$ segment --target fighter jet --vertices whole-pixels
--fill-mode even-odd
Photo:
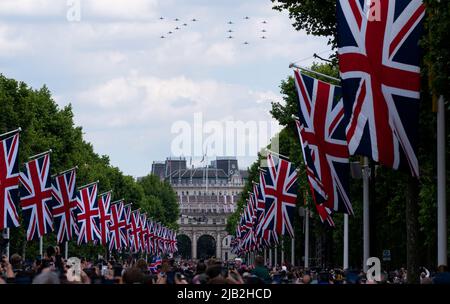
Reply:
[[[247,16],[243,18],[247,20],[249,19],[251,19]]]
[[[229,36],[228,39],[233,39],[233,36]]]
[[[174,32],[170,31],[169,30],[168,34],[172,34]]]
[[[227,31],[230,33],[232,33],[234,31],[230,29],[230,30]]]
[[[194,18],[193,20],[192,18],[192,22],[197,22],[198,20]]]
[[[179,30],[181,28],[177,27],[176,26],[175,30]]]
[[[163,39],[167,38],[164,36],[159,37],[162,39]]]
[[[267,24],[267,22],[265,21],[261,22],[264,24]]]
[[[164,20],[164,17],[161,17],[158,19],[163,20]]]
[[[229,21],[228,24],[230,24],[230,25],[234,23],[231,21]]]
[[[264,36],[262,36],[261,39],[266,39],[266,37]]]
[[[266,31],[264,28],[261,32],[265,33]]]
[[[246,41],[245,40],[244,45],[248,45],[249,43]]]
[[[177,22],[180,20],[177,18],[175,19],[173,20]]]
[[[187,26],[186,22],[185,24],[184,22],[183,26]]]

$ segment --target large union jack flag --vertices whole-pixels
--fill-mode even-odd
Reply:
[[[308,180],[315,203],[336,212],[341,212],[349,214],[353,214],[352,208],[349,197],[349,175],[350,169],[348,148],[345,133],[348,121],[344,116],[341,88],[321,81],[295,71],[295,83],[297,88],[299,100],[299,120],[295,120],[302,147]],[[321,216],[322,221],[327,220]]]
[[[93,242],[95,243],[101,240],[101,235],[99,227],[99,212],[97,196],[98,191],[98,187],[97,183],[94,183],[79,189],[77,199],[77,211],[76,209],[78,228],[79,231],[77,245],[86,244],[89,242]]]
[[[264,190],[266,200],[265,201],[265,210],[264,229],[276,231],[275,232],[280,235],[288,235],[293,237],[294,233],[292,224],[295,210],[297,195],[297,172],[295,167],[290,162],[269,154],[267,158],[268,167],[264,174],[265,187]]]
[[[111,251],[114,249],[118,251],[128,247],[126,229],[126,219],[125,214],[124,205],[123,201],[119,201],[111,204],[111,220],[109,223],[108,232],[109,230],[109,250]]]
[[[57,243],[61,244],[66,241],[72,240],[78,233],[78,230],[75,212],[77,205],[76,176],[76,168],[56,176],[52,182],[52,190],[55,203],[52,212],[57,239]]]
[[[19,219],[16,206],[19,202],[19,180],[18,157],[19,133],[16,134],[0,141],[0,231],[6,228],[19,227]]]
[[[425,7],[421,0],[338,0],[338,34],[339,62],[343,86],[345,112],[349,119],[349,124],[346,131],[350,154],[357,154],[370,157],[375,161],[392,168],[408,167],[414,176],[419,176],[419,167],[415,149],[418,125],[420,89],[420,53],[418,43],[420,38]]]
[[[20,179],[22,187],[20,187],[20,203],[22,210],[25,225],[27,228],[27,239],[28,241],[40,238],[44,235],[53,231],[53,224],[52,209],[54,206],[54,201],[52,193],[52,188],[50,174],[50,154],[46,154],[25,164],[25,171],[20,173]]]
[[[98,199],[99,221],[99,226],[101,238],[100,241],[101,245],[106,246],[107,246],[109,239],[109,223],[111,219],[110,206],[111,208],[111,191],[99,195]]]

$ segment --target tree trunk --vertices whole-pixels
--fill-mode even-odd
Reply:
[[[419,283],[419,253],[420,249],[418,246],[418,181],[416,178],[409,176],[408,179],[408,184],[406,196],[406,222],[407,244],[407,279],[408,283]]]

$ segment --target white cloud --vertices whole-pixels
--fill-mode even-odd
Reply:
[[[60,15],[65,16],[64,14],[66,5],[66,1],[42,0],[2,0],[0,3],[0,15],[13,16],[21,16],[36,17]]]
[[[93,0],[82,2],[83,9],[86,9],[86,15],[96,17],[111,19],[131,20],[136,21],[137,19],[142,20],[147,20],[156,16],[158,11],[158,1],[156,0]]]
[[[28,45],[23,38],[19,37],[17,31],[16,31],[10,27],[6,26],[0,24],[0,55],[5,56],[12,56],[17,55],[18,52],[22,52],[26,49]]]

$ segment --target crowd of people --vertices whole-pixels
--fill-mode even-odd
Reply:
[[[213,258],[195,261],[169,258],[162,260],[161,264],[156,267],[150,264],[144,259],[131,256],[123,260],[112,258],[107,259],[101,258],[94,262],[86,259],[73,257],[66,260],[62,257],[59,247],[51,246],[47,248],[45,256],[41,259],[33,261],[26,261],[18,254],[11,255],[9,259],[3,255],[0,267],[0,284],[144,284],[148,285],[155,284],[405,284],[407,280],[407,271],[403,269],[389,272],[382,271],[380,281],[368,280],[366,274],[358,270],[325,269],[315,268],[305,269],[288,265],[282,265],[271,267],[266,265],[263,257],[257,256],[253,264],[247,265],[240,257],[230,261],[221,261]],[[450,284],[450,274],[445,266],[440,266],[436,272],[431,272],[425,268],[421,268],[420,279],[420,284]]]

